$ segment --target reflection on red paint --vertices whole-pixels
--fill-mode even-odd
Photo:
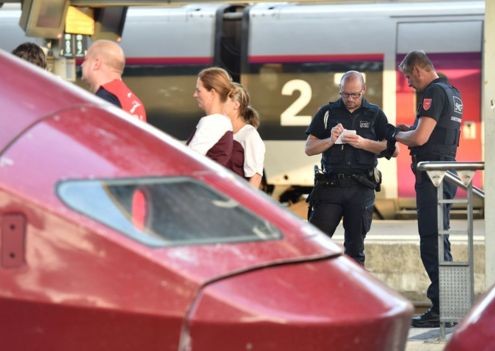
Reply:
[[[137,229],[142,230],[145,228],[146,220],[148,216],[148,204],[145,192],[140,189],[136,189],[133,194],[132,201],[132,223]]]

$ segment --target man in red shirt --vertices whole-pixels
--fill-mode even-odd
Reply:
[[[121,108],[142,121],[146,121],[146,113],[142,102],[127,86],[123,81],[121,77],[125,66],[125,56],[121,47],[115,42],[108,40],[97,40],[89,48],[82,66],[82,78],[90,85],[90,90],[103,99]]]

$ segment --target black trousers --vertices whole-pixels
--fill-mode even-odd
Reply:
[[[343,218],[343,226],[345,231],[344,244],[346,254],[351,257],[363,266],[365,261],[364,244],[364,239],[371,226],[375,194],[374,190],[356,183],[356,184],[346,187],[318,185],[317,191],[313,194],[313,211],[310,217],[309,221],[330,237],[332,237],[341,219]]]
[[[439,311],[439,271],[438,248],[438,231],[437,208],[437,188],[433,185],[426,172],[415,171],[416,179],[415,185],[417,208],[418,228],[420,239],[420,253],[423,264],[431,282],[427,290],[427,297],[432,301],[432,309],[437,312]],[[454,199],[457,188],[457,186],[444,180],[443,185],[443,193],[444,199]],[[452,257],[450,247],[450,242],[448,236],[444,236],[443,244],[444,246],[444,260],[448,261],[452,261]],[[443,223],[444,229],[450,228],[449,222],[451,204],[443,206]]]

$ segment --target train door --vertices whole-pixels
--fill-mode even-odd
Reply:
[[[432,22],[406,22],[398,23],[397,31],[398,35],[396,61],[398,65],[408,52],[415,49],[422,49],[426,51],[440,75],[445,75],[452,84],[460,90],[463,99],[464,113],[461,128],[461,139],[457,154],[457,161],[477,161],[482,159],[482,132],[480,104],[481,100],[481,52],[483,23],[481,19],[473,19],[464,21],[448,20]],[[401,72],[397,71],[397,77],[396,122],[411,125],[414,121],[416,110],[417,98],[413,89],[409,88]],[[414,198],[414,177],[409,167],[410,157],[407,148],[401,146],[401,151],[398,161],[398,179],[400,179],[398,190],[401,201],[406,198]],[[475,185],[480,186],[482,181],[479,174],[475,180]]]
[[[231,6],[227,5],[218,9],[216,19],[215,51],[214,61],[215,65],[225,68],[231,75],[234,81],[239,82],[241,73],[241,52],[243,49],[243,40],[246,34],[243,30],[242,22],[244,6],[233,5]]]

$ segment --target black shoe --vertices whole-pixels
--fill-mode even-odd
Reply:
[[[411,325],[416,328],[440,328],[440,319],[438,313],[430,309],[422,315],[413,317]],[[445,328],[451,328],[458,324],[456,322],[445,322]]]
[[[440,327],[440,321],[439,314],[436,312],[430,309],[422,315],[413,317],[411,325],[416,328],[435,328]]]

